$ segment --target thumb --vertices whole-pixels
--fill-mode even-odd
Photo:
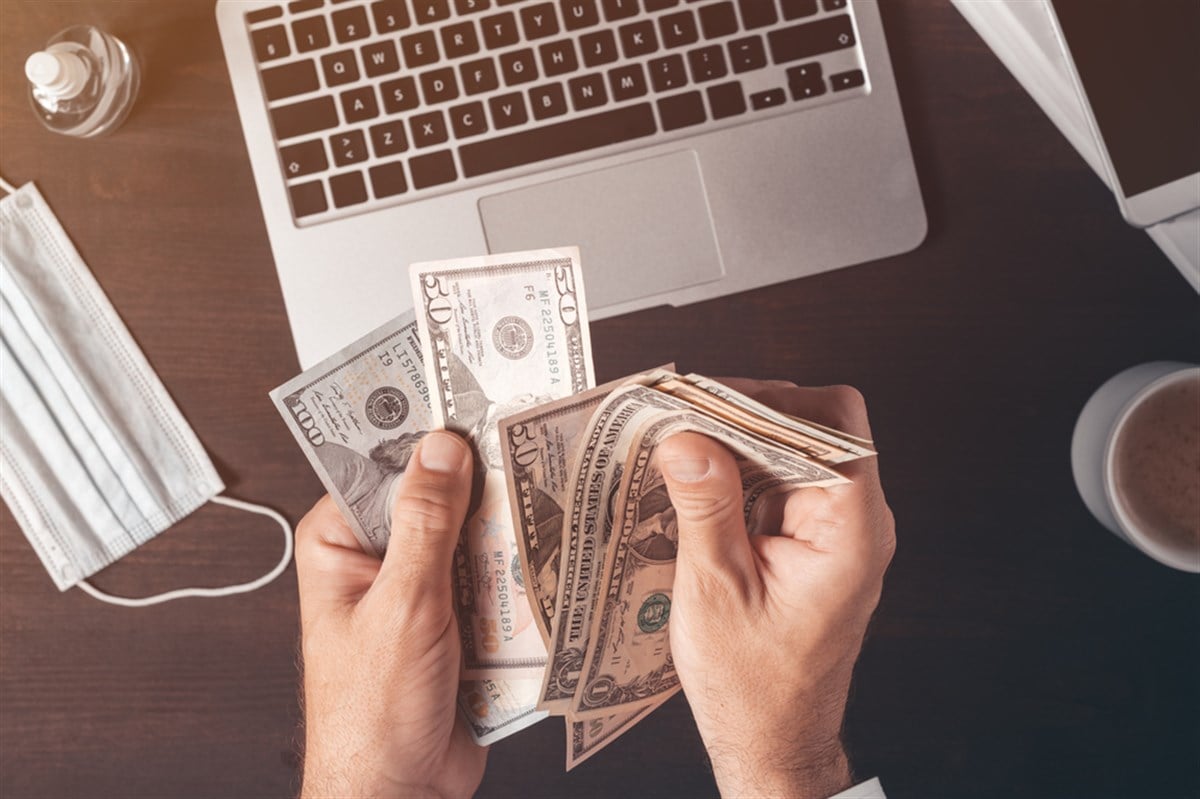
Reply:
[[[698,433],[680,433],[667,438],[657,448],[658,459],[677,518],[679,530],[678,562],[685,567],[696,568],[713,575],[725,573],[742,581],[748,581],[757,573],[742,511],[743,496],[739,470],[731,453],[716,441]]]
[[[455,434],[445,431],[434,431],[424,437],[411,458],[399,483],[392,507],[391,534],[377,584],[401,590],[410,595],[418,591],[441,591],[449,589],[452,556],[460,534],[469,501],[472,477],[472,453],[466,442]]]

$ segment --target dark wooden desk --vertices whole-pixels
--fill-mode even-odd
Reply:
[[[1123,224],[1107,191],[953,8],[944,2],[885,0],[883,12],[930,220],[929,239],[910,254],[697,306],[649,311],[593,325],[594,355],[600,380],[671,359],[694,371],[857,385],[868,397],[887,491],[898,521],[899,549],[858,671],[846,730],[859,774],[881,776],[891,797],[1043,796],[1192,797],[1199,795],[1200,580],[1156,565],[1102,529],[1076,497],[1067,457],[1074,418],[1093,388],[1124,367],[1154,358],[1200,361],[1200,302],[1147,236]],[[233,495],[269,502],[297,521],[322,491],[265,394],[298,371],[214,21],[212,0],[59,2],[0,0],[0,170],[10,182],[36,181],[218,465]],[[78,591],[57,592],[5,507],[0,521],[0,797],[287,797],[297,788],[296,601],[294,570],[254,595],[127,610],[99,604]],[[686,703],[679,696],[594,760],[564,776],[562,723],[550,721],[493,747],[480,797],[690,797],[716,794]],[[112,138],[80,142],[46,133],[26,108],[22,59],[59,27],[94,22],[126,39],[145,59],[145,90],[133,115]],[[217,584],[259,575],[279,556],[279,535],[269,522],[209,507],[98,576],[99,586],[136,595],[184,584]]]

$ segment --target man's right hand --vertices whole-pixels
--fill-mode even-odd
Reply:
[[[732,455],[714,440],[689,432],[667,438],[658,449],[658,457],[678,519],[679,537],[670,634],[674,662],[723,796],[828,797],[852,785],[852,778],[840,735],[853,668],[895,547],[894,521],[882,493],[875,458],[851,462],[841,469],[853,484],[796,490],[788,497],[779,535],[748,535],[744,524],[740,476]],[[870,438],[865,406],[859,392],[847,387],[803,389],[788,383],[728,380],[723,382],[779,410],[831,426],[862,438]]]

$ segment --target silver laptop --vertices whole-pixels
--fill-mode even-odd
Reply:
[[[300,363],[305,368],[412,305],[406,272],[409,262],[564,245],[580,246],[592,319],[659,305],[689,303],[903,252],[921,243],[926,220],[876,2],[861,0],[262,0],[217,0],[217,20]]]

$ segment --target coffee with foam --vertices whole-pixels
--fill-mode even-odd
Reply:
[[[1176,379],[1169,381],[1151,391],[1130,411],[1113,443],[1113,501],[1131,524],[1144,535],[1175,551],[1200,554],[1200,372],[1193,370]]]

